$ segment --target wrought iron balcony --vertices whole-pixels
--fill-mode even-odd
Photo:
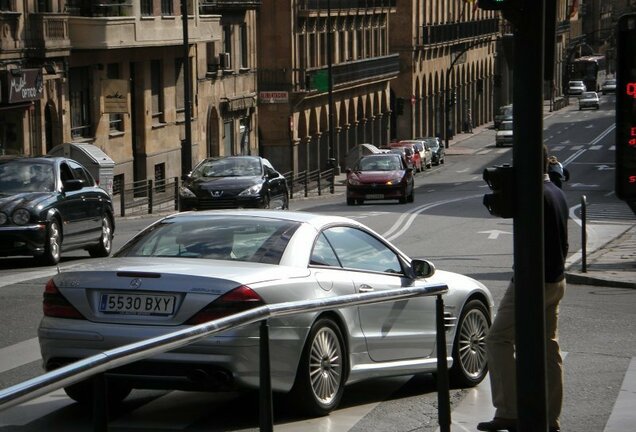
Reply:
[[[376,79],[391,79],[399,74],[399,54],[390,55],[335,64],[332,66],[333,82],[334,88],[343,87],[367,80]],[[312,77],[319,73],[326,73],[327,66],[318,68],[300,69],[270,69],[266,70],[258,69],[258,85],[260,90],[269,91],[282,91],[301,92],[316,91],[312,86]]]
[[[213,14],[222,11],[257,9],[262,5],[262,0],[201,0],[199,3],[199,14]]]
[[[298,3],[298,9],[301,11],[307,11],[326,10],[329,2],[330,9],[358,9],[381,8],[396,8],[396,0],[300,0]]]
[[[455,42],[459,40],[468,39],[483,36],[490,34],[499,32],[499,21],[496,17],[491,19],[434,25],[421,26],[421,33],[418,38],[418,45],[425,45]]]

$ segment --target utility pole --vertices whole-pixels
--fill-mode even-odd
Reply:
[[[191,122],[192,116],[191,75],[191,71],[189,59],[189,44],[188,21],[188,15],[187,0],[181,0],[181,8],[183,35],[183,62],[184,84],[184,110],[185,120],[184,124],[185,130],[185,137],[182,141],[181,156],[181,172],[183,176],[192,170],[192,143]]]

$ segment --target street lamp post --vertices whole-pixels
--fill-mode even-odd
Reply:
[[[192,167],[192,135],[191,130],[192,108],[191,103],[192,99],[191,92],[191,81],[189,57],[188,11],[187,0],[181,0],[181,7],[183,34],[183,63],[184,85],[184,109],[185,120],[184,124],[185,132],[185,138],[182,143],[181,155],[182,175],[188,174]]]
[[[340,174],[340,169],[338,159],[338,149],[334,148],[335,140],[335,131],[333,89],[333,77],[332,73],[333,57],[333,36],[331,20],[331,1],[327,0],[327,19],[326,23],[327,29],[327,55],[328,63],[327,67],[328,81],[328,107],[329,111],[328,120],[328,165],[334,169],[334,174],[336,175]]]

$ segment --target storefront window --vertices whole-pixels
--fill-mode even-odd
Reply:
[[[71,68],[69,74],[69,85],[71,116],[71,133],[73,138],[86,138],[91,137],[91,120],[89,67],[79,67],[77,68]]]

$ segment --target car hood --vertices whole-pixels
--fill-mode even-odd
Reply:
[[[357,178],[360,182],[367,183],[380,183],[395,179],[400,178],[404,176],[404,170],[395,170],[393,171],[361,171],[352,173],[351,177]]]
[[[34,209],[39,205],[51,199],[52,195],[50,192],[29,192],[27,193],[21,193],[7,196],[0,193],[0,211],[4,212],[8,214],[18,208]]]
[[[152,280],[153,290],[168,291],[192,291],[203,292],[207,290],[203,287],[216,286],[225,286],[229,289],[234,288],[239,285],[247,285],[280,279],[283,274],[285,278],[306,277],[310,272],[305,268],[286,267],[282,269],[280,265],[234,261],[192,258],[132,257],[113,257],[98,261],[77,265],[55,277],[70,280],[80,281],[81,288],[104,288],[104,280],[110,281],[106,284],[109,289],[129,289],[130,280],[137,278]],[[218,283],[210,283],[213,279]]]
[[[201,178],[194,179],[188,182],[187,186],[192,189],[207,190],[232,189],[246,189],[252,186],[263,182],[263,178],[260,176],[239,176],[235,177],[223,177]]]

